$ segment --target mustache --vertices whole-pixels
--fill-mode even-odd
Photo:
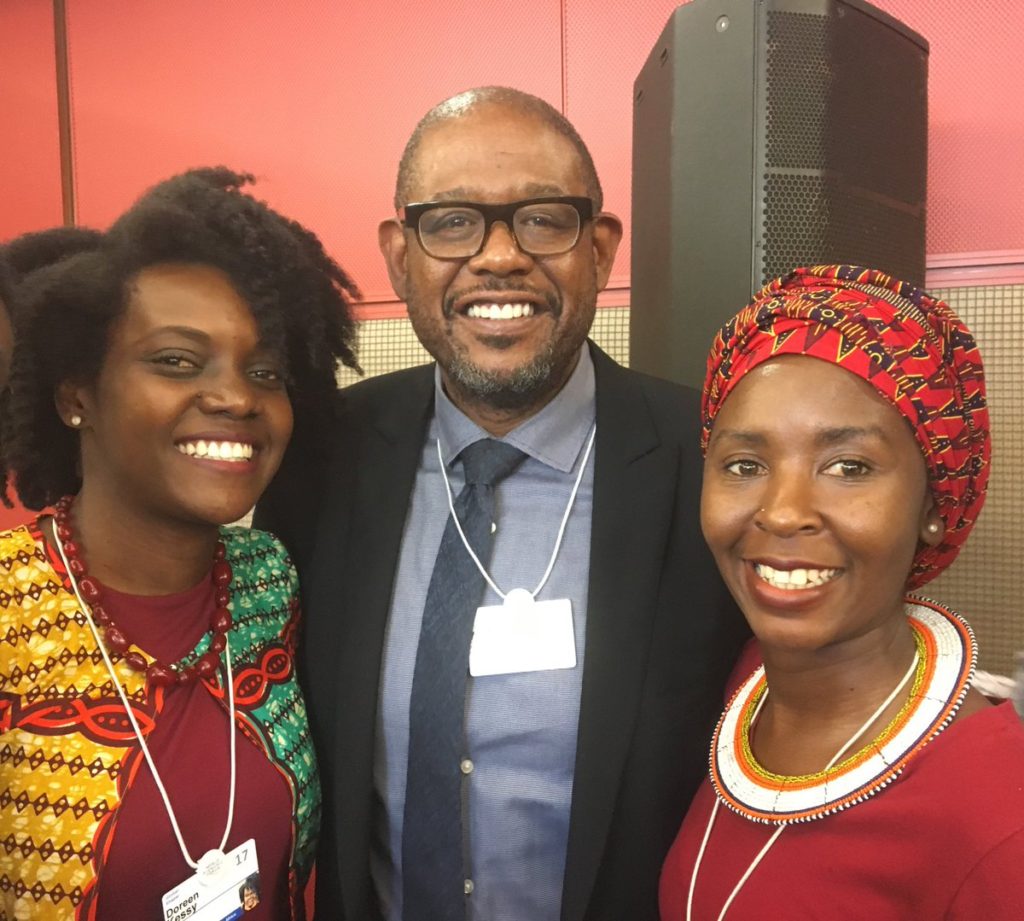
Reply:
[[[522,296],[532,301],[540,301],[556,319],[562,314],[562,304],[561,299],[555,292],[540,292],[523,285],[511,285],[506,281],[495,279],[483,283],[470,289],[448,294],[444,299],[442,304],[444,317],[449,320],[455,315],[455,302],[470,297],[476,297],[481,295],[498,294],[512,298]]]

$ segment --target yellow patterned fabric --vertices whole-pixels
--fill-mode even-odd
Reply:
[[[121,766],[137,762],[138,743],[89,626],[74,597],[48,557],[35,527],[0,532],[0,921],[95,919],[95,878],[111,839],[117,808],[131,780]],[[291,661],[290,639],[294,636],[296,581],[293,569],[279,543],[265,533],[224,528],[223,538],[241,593],[233,591],[232,607],[236,614],[230,641],[248,652],[248,661],[272,664],[240,670],[235,680],[251,690],[245,724],[287,779],[293,795],[293,917],[301,917],[301,891],[312,860],[320,803],[313,751]],[[115,655],[115,671],[128,696],[143,734],[151,730],[162,706],[163,693],[158,689],[147,695],[144,675],[131,670]],[[205,637],[193,654],[200,655],[209,641]]]

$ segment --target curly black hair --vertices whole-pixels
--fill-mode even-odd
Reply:
[[[14,287],[12,274],[3,257],[2,249],[0,249],[0,327],[6,327],[2,339],[7,340],[7,330],[13,327],[13,299],[12,295]],[[0,381],[6,381],[8,367],[11,357],[9,353],[9,343],[3,340],[0,344]],[[6,389],[0,391],[0,412],[2,412],[5,399]]]
[[[14,285],[13,274],[7,263],[3,249],[0,247],[0,305],[7,306],[12,299],[12,293]]]
[[[28,275],[36,270],[56,263],[74,253],[97,249],[104,237],[100,231],[80,226],[61,226],[39,231],[26,233],[0,245],[0,259],[6,264],[11,285],[16,285]]]
[[[115,324],[130,302],[134,281],[144,268],[163,263],[197,263],[222,270],[248,305],[265,342],[284,356],[296,439],[322,430],[331,412],[338,362],[359,371],[352,301],[359,296],[355,284],[310,231],[241,190],[254,177],[222,167],[194,169],[153,186],[103,234],[96,247],[34,271],[21,282],[8,408],[0,422],[0,476],[12,473],[19,499],[28,508],[41,509],[80,487],[78,434],[63,423],[54,406],[56,388],[62,381],[93,382],[101,371]]]

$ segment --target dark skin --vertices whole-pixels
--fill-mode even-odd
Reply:
[[[82,487],[73,509],[73,525],[90,574],[106,585],[126,593],[153,595],[177,593],[196,585],[209,574],[220,525],[237,520],[248,512],[278,467],[291,432],[292,416],[281,363],[263,344],[251,312],[223,273],[205,266],[168,264],[151,267],[140,273],[124,315],[117,321],[98,380],[87,383],[66,382],[58,388],[57,405],[64,421],[81,434]],[[207,453],[207,444],[227,447],[224,458]]]
[[[768,771],[789,776],[820,772],[902,680],[914,658],[915,644],[902,607],[905,584],[917,547],[942,540],[942,524],[929,489],[924,461],[913,435],[900,414],[860,378],[826,361],[790,355],[758,366],[736,385],[717,417],[706,458],[701,525],[724,578],[758,638],[770,692],[752,733],[753,754]],[[848,754],[860,749],[885,728],[907,700],[910,683],[858,737]],[[971,690],[958,719],[988,705],[985,699]]]
[[[789,671],[765,660],[771,692],[752,733],[752,746],[759,763],[771,772],[789,776],[815,773],[825,766],[903,677],[910,660],[904,643],[895,643],[874,666],[853,660],[840,660],[817,668]],[[908,697],[904,692],[867,728],[846,754],[852,754],[878,735],[899,712]],[[956,716],[957,720],[992,706],[981,694],[971,688]],[[905,659],[897,655],[895,646],[903,647]]]
[[[620,220],[604,212],[583,226],[575,248],[562,254],[537,258],[521,251],[504,223],[494,224],[479,254],[468,259],[435,259],[423,251],[414,232],[393,219],[380,223],[379,242],[396,294],[405,301],[417,336],[440,366],[446,394],[470,418],[493,435],[501,437],[540,410],[558,393],[573,371],[594,316],[597,292],[607,284],[622,231]],[[543,195],[586,196],[587,190],[578,154],[568,140],[538,118],[507,104],[483,103],[465,114],[432,127],[423,137],[416,159],[411,201],[464,200],[486,203],[508,203]],[[527,318],[497,320],[472,318],[467,313],[472,303],[529,304],[532,312]],[[519,400],[509,400],[510,380],[547,357],[535,387]],[[496,384],[498,398],[468,387],[454,370],[459,366]]]

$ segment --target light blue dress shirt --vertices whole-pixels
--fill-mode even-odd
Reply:
[[[593,457],[591,453],[552,573],[537,600],[571,599],[577,661],[574,669],[468,678],[465,761],[451,766],[464,777],[464,828],[468,829],[467,917],[481,921],[558,921],[568,835],[582,681],[593,493]],[[374,773],[376,830],[370,859],[376,892],[388,921],[402,921],[402,834],[408,752],[409,704],[424,603],[449,509],[437,453],[438,438],[454,496],[463,488],[460,450],[488,434],[457,409],[443,392],[438,371],[435,381],[435,410],[423,449],[404,530],[389,618],[382,666]],[[496,487],[497,518],[489,574],[504,593],[518,587],[534,590],[547,567],[595,418],[594,368],[585,344],[574,372],[559,394],[542,410],[503,438],[529,455],[522,465]],[[501,598],[488,586],[483,604],[501,604]]]

